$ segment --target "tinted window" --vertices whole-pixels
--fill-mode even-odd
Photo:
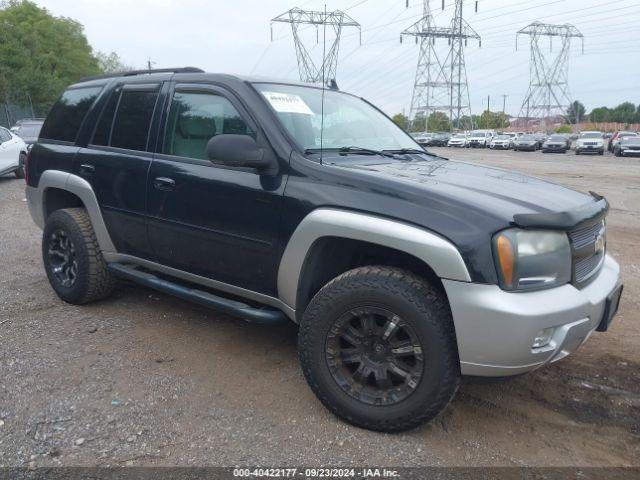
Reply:
[[[233,105],[224,97],[208,93],[184,92],[176,92],[173,98],[168,119],[164,144],[163,153],[177,156],[200,159],[207,159],[206,146],[209,140],[216,135],[223,134],[233,134],[252,135],[252,133]]]
[[[40,137],[54,140],[74,142],[76,138],[82,122],[89,109],[94,102],[103,87],[87,87],[67,90],[53,107],[50,112],[43,126]]]
[[[113,126],[110,145],[114,147],[142,151],[146,150],[150,125],[156,101],[158,95],[157,91],[146,91],[124,90],[121,95]]]
[[[105,107],[97,124],[91,144],[98,145],[108,146],[109,144],[110,137],[113,120],[120,97],[121,89],[116,89],[111,95]]]

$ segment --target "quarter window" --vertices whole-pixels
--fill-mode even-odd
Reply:
[[[176,92],[173,98],[169,115],[163,149],[165,154],[197,159],[207,159],[206,148],[208,141],[213,137],[220,134],[231,134],[254,135],[229,100],[219,95],[201,92]]]
[[[42,128],[41,135],[42,138],[61,141],[74,142],[84,118],[103,87],[85,87],[67,90],[52,108]]]

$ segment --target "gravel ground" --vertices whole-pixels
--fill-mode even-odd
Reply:
[[[8,176],[0,179],[0,257],[2,261],[0,292],[0,466],[155,465],[371,465],[417,466],[486,465],[621,466],[640,465],[640,262],[640,159],[468,150],[433,149],[443,156],[519,170],[584,191],[593,190],[607,196],[613,206],[609,219],[609,249],[621,264],[626,286],[619,314],[609,333],[595,335],[574,355],[539,371],[506,381],[466,380],[454,402],[438,420],[415,431],[394,435],[374,433],[347,425],[329,414],[306,386],[296,356],[296,327],[292,324],[274,328],[255,326],[137,286],[123,286],[111,299],[79,308],[62,303],[49,287],[40,258],[40,232],[30,219],[24,197],[24,182]]]

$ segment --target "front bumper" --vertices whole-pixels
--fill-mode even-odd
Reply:
[[[569,284],[546,290],[530,292],[506,292],[496,285],[492,285],[443,280],[452,311],[457,338],[462,374],[480,376],[507,376],[520,374],[565,357],[577,349],[599,325],[604,313],[607,297],[620,283],[619,265],[607,254],[603,267],[597,277],[581,290]],[[556,328],[551,341],[547,346],[534,349],[532,344],[537,332],[550,327]]]
[[[579,152],[580,153],[592,153],[596,154],[597,153],[604,152],[604,145],[594,145],[590,146],[576,146],[575,150]]]

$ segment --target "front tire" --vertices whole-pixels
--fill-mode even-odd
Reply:
[[[444,293],[410,272],[396,268],[368,266],[346,272],[324,286],[310,302],[301,321],[298,346],[302,369],[311,388],[324,405],[337,416],[357,426],[373,430],[392,432],[408,430],[431,420],[444,410],[458,389],[460,374],[457,346],[451,312]]]
[[[55,210],[47,219],[43,233],[42,252],[46,274],[53,289],[62,300],[74,304],[83,304],[108,297],[115,287],[116,281],[107,269],[106,263],[101,252],[88,213],[82,208]]]
[[[19,163],[18,168],[14,171],[15,177],[19,179],[23,179],[25,176],[24,165],[26,157],[26,154],[22,153],[20,153],[19,158]]]

